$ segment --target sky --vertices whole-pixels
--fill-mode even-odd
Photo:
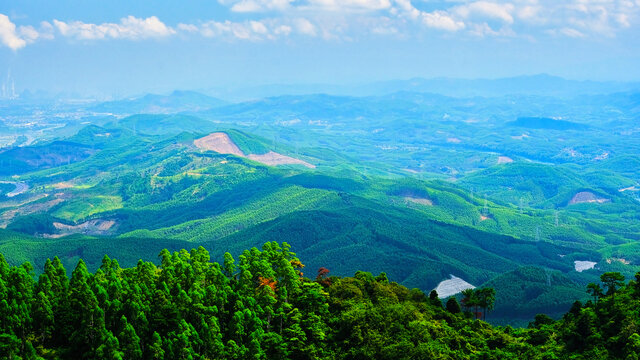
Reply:
[[[369,82],[419,77],[496,78],[544,73],[579,80],[639,81],[640,72],[640,0],[524,0],[502,1],[430,0],[201,0],[185,1],[149,0],[0,0],[0,81],[10,74],[18,91],[44,91],[119,97],[149,92],[163,93],[176,89],[242,88],[265,84],[363,84]]]

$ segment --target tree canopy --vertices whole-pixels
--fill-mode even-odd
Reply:
[[[32,265],[10,266],[0,254],[0,358],[7,359],[468,359],[547,359],[572,357],[577,359],[610,358],[635,359],[640,353],[637,310],[640,306],[640,287],[635,280],[626,285],[619,274],[603,276],[602,281],[609,294],[598,294],[600,305],[577,303],[559,322],[540,314],[528,329],[494,327],[483,321],[471,319],[462,312],[455,298],[448,299],[444,308],[435,291],[428,296],[419,290],[407,288],[389,280],[384,273],[376,276],[361,270],[351,277],[328,276],[331,271],[322,267],[314,281],[302,276],[303,265],[287,244],[273,242],[245,251],[235,259],[226,253],[222,265],[211,261],[209,253],[203,248],[177,252],[161,251],[158,265],[141,261],[133,268],[121,268],[117,261],[105,256],[99,269],[91,274],[81,259],[69,278],[59,258],[47,260],[37,280]],[[491,288],[465,290],[462,304],[469,310],[490,310],[496,294]]]

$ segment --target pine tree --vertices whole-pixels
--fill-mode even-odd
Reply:
[[[140,339],[137,334],[133,326],[128,322],[126,317],[123,315],[120,319],[120,326],[119,326],[121,330],[118,336],[120,347],[121,350],[125,359],[130,360],[136,360],[142,358],[142,351],[140,347]]]
[[[72,314],[70,319],[73,330],[70,336],[70,342],[76,354],[80,357],[89,359],[96,357],[96,351],[102,344],[106,334],[103,310],[99,308],[98,300],[88,284],[90,277],[84,261],[80,260],[73,273],[70,283],[69,310]],[[113,343],[113,339],[107,338],[112,343],[106,344],[108,346],[107,350],[103,350],[103,355],[112,352]]]
[[[55,323],[53,310],[48,297],[45,293],[41,291],[36,296],[33,308],[34,325],[34,330],[40,341],[43,345],[48,346],[55,331]]]
[[[162,340],[160,336],[157,332],[154,332],[152,336],[151,343],[149,347],[149,358],[153,360],[163,360],[164,358],[165,350],[164,352]]]

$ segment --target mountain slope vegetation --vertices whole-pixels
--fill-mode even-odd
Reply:
[[[190,102],[191,96],[169,96],[176,102],[155,114],[143,114],[126,104],[112,114],[94,112],[89,105],[67,116],[63,127],[33,127],[21,142],[1,148],[0,249],[10,264],[40,263],[57,255],[68,270],[82,257],[90,271],[97,269],[104,254],[119,258],[124,266],[135,266],[139,258],[159,264],[155,255],[164,247],[172,251],[203,245],[218,259],[227,251],[237,256],[245,249],[273,241],[292,243],[312,268],[327,267],[334,275],[347,276],[359,270],[388,273],[397,283],[427,292],[454,276],[478,288],[491,285],[500,299],[513,299],[518,305],[497,300],[493,322],[523,325],[541,310],[556,318],[568,309],[586,284],[596,281],[602,272],[617,271],[630,278],[640,267],[637,153],[640,149],[630,122],[637,114],[636,97],[628,94],[596,96],[562,99],[523,95],[488,98],[455,98],[418,92],[402,92],[361,98],[326,95],[283,96],[232,104]],[[315,166],[260,162],[247,156],[219,153],[197,144],[211,134],[224,134],[243,155],[280,154]],[[509,126],[509,122],[528,117],[569,120],[586,126],[579,130]],[[73,107],[56,106],[54,111],[69,111]],[[604,135],[616,140],[602,142]]]
[[[122,268],[117,260],[104,256],[98,269],[92,274],[81,258],[69,278],[60,258],[47,259],[37,281],[32,277],[33,267],[29,262],[11,267],[0,254],[0,355],[6,358],[91,359],[170,359],[181,358],[204,359],[413,359],[418,358],[495,359],[518,358],[537,359],[560,358],[591,359],[596,358],[627,359],[636,357],[638,352],[637,320],[638,284],[633,280],[626,286],[620,273],[604,273],[601,278],[606,295],[598,283],[588,285],[595,300],[583,304],[577,300],[559,322],[541,313],[524,329],[493,327],[481,320],[471,320],[472,296],[463,300],[464,311],[453,297],[444,305],[433,291],[428,297],[418,289],[409,289],[389,280],[385,272],[375,276],[371,272],[357,271],[353,277],[329,276],[330,270],[319,268],[315,280],[303,277],[304,266],[287,243],[269,242],[259,249],[244,250],[237,261],[227,252],[222,263],[211,262],[209,253],[203,248],[170,252],[165,249],[160,252],[160,266],[140,260],[134,267]],[[535,275],[529,270],[518,270],[532,280]],[[512,303],[513,298],[501,299]]]

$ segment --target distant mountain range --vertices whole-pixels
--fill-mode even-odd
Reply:
[[[454,97],[497,97],[509,95],[529,95],[568,98],[583,95],[596,95],[640,91],[640,82],[598,81],[587,81],[571,80],[544,74],[493,79],[460,79],[442,77],[438,78],[415,78],[404,80],[379,81],[353,85],[319,84],[273,84],[250,86],[231,86],[206,88],[195,91],[175,91],[168,95],[148,94],[97,103],[88,109],[100,112],[126,113],[130,114],[141,113],[173,113],[183,111],[194,111],[212,108],[224,105],[228,102],[238,102],[285,95],[299,95],[322,94],[341,96],[381,96],[401,92],[428,93]],[[59,102],[67,103],[72,102],[79,105],[93,101],[76,94],[53,94],[43,91],[33,92],[26,90],[10,103]],[[10,100],[0,100],[1,104]]]
[[[224,101],[193,91],[175,91],[169,95],[164,95],[148,94],[142,97],[134,98],[105,102],[92,107],[89,109],[97,112],[128,113],[134,114],[143,113],[154,113],[158,114],[169,113],[173,113],[183,111],[194,111],[212,108],[226,104]]]
[[[356,85],[308,84],[274,84],[232,89],[226,88],[214,88],[204,91],[214,96],[235,101],[282,95],[300,95],[321,93],[335,95],[362,96],[383,95],[404,91],[430,93],[456,97],[471,97],[478,96],[487,97],[511,95],[532,95],[562,97],[571,97],[579,95],[605,94],[640,90],[640,82],[586,81],[568,80],[560,77],[543,74],[538,75],[522,76],[494,79],[484,79],[426,78],[416,78],[405,80],[382,81]]]

